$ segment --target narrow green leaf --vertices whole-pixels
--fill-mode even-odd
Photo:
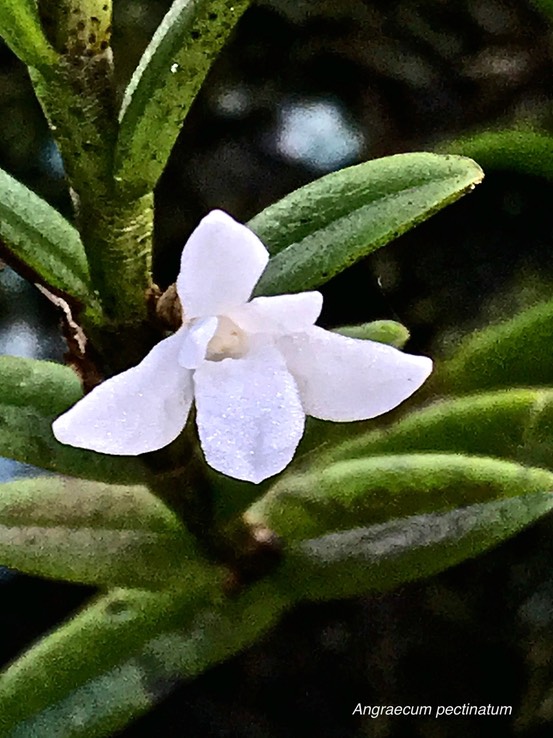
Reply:
[[[454,452],[507,458],[522,463],[553,468],[553,390],[512,389],[439,401],[421,410],[412,413],[385,429],[364,434],[323,451],[312,463],[322,466],[334,461],[392,453],[443,452]]]
[[[461,344],[453,356],[438,368],[434,381],[447,391],[465,392],[514,386],[536,386],[553,385],[553,363],[549,352],[553,341],[553,302],[548,301],[524,311],[508,321],[488,327],[467,337]]]
[[[403,517],[447,510],[496,499],[553,490],[553,473],[542,469],[525,467],[515,463],[488,458],[453,454],[412,454],[380,456],[342,461],[320,468],[281,477],[267,494],[254,504],[246,514],[250,522],[266,524],[288,542],[355,527],[364,527]]]
[[[56,291],[73,297],[87,305],[92,305],[96,302],[91,288],[86,255],[77,230],[70,224],[51,206],[4,171],[0,170],[0,238],[4,240],[7,248],[16,260],[33,272],[37,280]]]
[[[213,578],[213,569],[199,554],[193,537],[173,513],[144,487],[126,487],[60,477],[41,477],[0,484],[0,564],[32,575],[94,585],[152,588],[166,588],[179,583],[191,586],[205,578]]]
[[[235,598],[206,607],[206,595],[187,596],[185,592],[148,594],[143,592],[120,591],[103,598],[28,652],[0,678],[0,737],[5,738],[57,738],[61,734],[75,738],[107,738],[161,700],[179,679],[195,677],[209,667],[231,656],[257,639],[278,619],[289,602],[272,585],[261,583]]]
[[[28,65],[38,68],[43,68],[55,64],[57,60],[57,55],[46,39],[41,25],[35,0],[2,0],[0,7],[0,35],[20,59]]]
[[[356,596],[372,591],[390,590],[404,583],[431,576],[465,560],[477,556],[515,534],[553,509],[553,493],[536,493],[515,498],[477,504],[447,512],[408,517],[369,527],[361,527],[299,542],[289,547],[285,563],[277,573],[278,582],[296,597],[317,600]]]
[[[133,656],[140,653],[146,643],[160,634],[189,624],[197,611],[203,609],[213,596],[212,582],[207,589],[187,587],[173,591],[151,593],[138,590],[116,590],[98,599],[53,633],[39,642],[9,667],[0,677],[0,737],[26,736],[49,737],[82,735],[91,738],[94,732],[80,732],[80,704],[73,704],[73,712],[69,715],[62,704],[59,709],[67,723],[56,720],[55,704],[73,694],[80,695],[84,702],[93,700],[93,708],[87,716],[90,723],[100,722],[115,709],[125,709],[133,698],[126,695],[125,685],[120,685],[115,693],[110,690],[114,685],[109,676],[110,671],[121,669],[121,677],[130,678],[128,686],[136,693],[134,699],[144,710],[150,703],[150,690],[154,691],[154,685],[136,677],[136,669],[123,671],[123,665]],[[95,680],[103,676],[105,687],[103,691]],[[43,711],[32,724],[22,723]]]
[[[473,160],[455,156],[444,156],[428,153],[409,153],[378,159],[333,173],[295,191],[253,218],[249,225],[267,247],[272,257],[256,289],[256,294],[263,295],[302,291],[320,285],[361,258],[371,253],[470,191],[483,179],[483,172]]]
[[[186,115],[212,64],[234,27],[249,4],[251,0],[175,0],[144,53],[125,93],[120,117],[121,123],[116,158],[116,176],[120,183],[122,191],[138,196],[152,191],[165,166]]]
[[[346,326],[335,328],[334,332],[348,337],[374,341],[390,345],[402,349],[409,339],[410,335],[408,329],[398,322],[391,320],[378,320],[358,325]]]
[[[485,131],[461,138],[441,143],[438,150],[442,153],[452,153],[467,156],[476,160],[486,170],[506,170],[534,176],[539,176],[549,179],[553,179],[553,136],[528,129]]]
[[[0,678],[0,735],[4,738],[24,738],[35,735],[45,738],[56,738],[61,734],[77,738],[104,738],[119,730],[162,698],[178,678],[192,677],[248,645],[274,623],[292,599],[327,599],[352,596],[374,590],[387,590],[405,582],[434,574],[498,543],[553,509],[553,494],[536,494],[475,505],[445,513],[413,516],[365,528],[344,531],[288,545],[284,563],[274,576],[237,598],[198,610],[198,594],[187,603],[183,593],[116,592],[101,600],[30,650]]]
[[[0,356],[0,455],[62,474],[114,483],[131,483],[143,481],[144,473],[141,463],[135,458],[115,457],[75,448],[61,444],[54,438],[51,428],[53,420],[83,396],[80,381],[70,368],[49,362],[8,356]]]

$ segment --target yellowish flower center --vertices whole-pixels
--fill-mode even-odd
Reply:
[[[216,332],[207,346],[206,359],[212,361],[220,361],[226,358],[231,358],[235,359],[242,358],[246,353],[248,349],[248,339],[246,334],[229,318],[221,315],[218,319],[218,326]]]

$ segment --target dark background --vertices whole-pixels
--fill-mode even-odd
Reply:
[[[182,244],[201,216],[219,206],[243,221],[293,189],[341,166],[401,151],[427,150],[467,132],[520,124],[551,131],[552,60],[551,29],[524,0],[366,0],[268,0],[248,10],[194,106],[157,191],[155,279],[163,286],[174,280]],[[376,738],[491,736],[549,737],[553,721],[553,637],[552,520],[544,520],[502,547],[433,579],[382,596],[298,608],[258,645],[180,689],[155,711],[122,733],[121,737],[174,736],[258,738],[370,736]],[[473,327],[501,319],[551,293],[551,182],[506,171],[490,171],[476,192],[327,284],[323,323],[329,326],[386,317],[402,321],[413,333],[408,349],[444,356]],[[5,47],[0,49],[0,165],[67,213],[68,197],[60,163],[23,67]],[[0,576],[0,659],[7,661],[78,606],[91,590],[5,573]],[[7,269],[0,274],[0,351],[62,360],[63,345],[57,331],[57,316],[35,291]],[[115,51],[122,90],[147,41],[170,4],[167,0],[115,2]],[[351,717],[357,702],[368,705],[512,704],[513,719],[427,719]],[[27,472],[22,466],[0,461],[0,479]]]

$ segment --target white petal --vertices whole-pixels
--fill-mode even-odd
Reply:
[[[305,416],[294,379],[288,372],[283,357],[274,347],[266,345],[251,352],[244,359],[226,359],[220,362],[205,361],[195,373],[194,378],[199,436],[207,462],[215,469],[229,476],[257,483],[281,471],[291,461],[303,432]]]
[[[181,345],[178,359],[180,366],[190,369],[196,369],[205,358],[207,350],[207,346],[217,330],[218,320],[216,317],[212,317],[197,320],[194,324],[185,328]]]
[[[113,455],[136,455],[161,448],[176,438],[185,425],[193,397],[192,373],[178,365],[177,359],[182,338],[182,328],[178,333],[158,343],[140,364],[102,383],[53,423],[54,436],[62,443]]]
[[[432,371],[432,361],[426,357],[405,354],[395,348],[375,342],[344,337],[314,326],[309,331],[280,338],[278,344],[287,360],[287,364],[298,385],[306,414],[317,418],[335,421],[351,421],[372,418],[388,411],[400,404],[420,387]]]
[[[177,279],[177,290],[186,319],[197,317],[219,315],[231,308],[244,303],[248,300],[268,261],[269,255],[263,244],[255,234],[245,226],[240,224],[224,212],[216,210],[204,217],[187,242],[182,253],[180,273]]]
[[[228,312],[229,317],[241,328],[248,333],[264,332],[283,335],[289,333],[301,332],[307,330],[315,323],[321,312],[323,300],[321,293],[313,291],[294,294],[290,294],[268,297],[262,297],[254,298],[251,302]]]

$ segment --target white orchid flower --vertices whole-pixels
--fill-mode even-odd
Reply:
[[[268,262],[268,252],[255,234],[223,212],[214,210],[201,221],[183,250],[177,288],[185,321],[176,333],[158,343],[139,365],[103,382],[53,423],[54,436],[63,443],[112,455],[137,455],[165,447],[180,434],[195,400],[200,443],[209,466],[229,476],[257,483],[283,470],[291,460],[304,431],[305,415],[332,421],[351,421],[371,418],[391,410],[418,389],[432,371],[431,359],[407,354],[384,344],[344,337],[314,325],[322,308],[322,295],[317,291],[249,299]]]

